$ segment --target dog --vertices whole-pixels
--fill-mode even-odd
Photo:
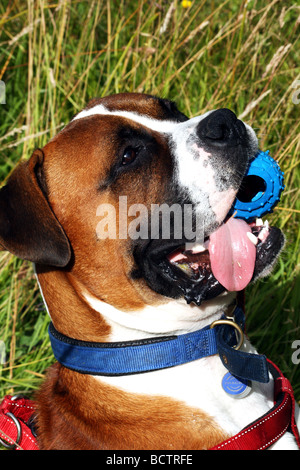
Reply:
[[[280,230],[259,222],[250,225],[231,216],[230,210],[241,186],[248,162],[258,152],[258,140],[252,128],[238,119],[230,109],[218,109],[190,119],[169,100],[143,94],[126,93],[93,100],[81,111],[42,149],[36,149],[29,160],[18,165],[0,192],[0,247],[33,263],[42,295],[51,320],[50,336],[57,361],[48,371],[37,397],[37,435],[40,449],[132,449],[212,449],[224,442],[224,449],[232,437],[270,411],[274,404],[274,379],[268,371],[268,379],[247,381],[247,396],[237,398],[222,388],[222,381],[227,372],[228,361],[239,368],[240,359],[262,360],[251,345],[232,314],[246,285],[270,272],[284,244],[284,237]],[[228,356],[214,352],[199,358],[200,340],[193,346],[199,331],[211,334],[223,327],[231,330],[230,339],[236,334],[240,348],[230,346]],[[298,449],[294,436],[286,427],[275,438],[261,444],[261,448]],[[179,342],[194,349],[187,360],[176,354],[175,362],[169,362],[168,349]],[[231,268],[239,254],[243,258],[242,266]],[[167,226],[163,221],[162,208],[170,214]],[[130,368],[136,350],[136,364]],[[225,313],[229,325],[221,321]],[[97,353],[102,354],[99,366]]]

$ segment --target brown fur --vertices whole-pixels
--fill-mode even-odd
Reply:
[[[104,384],[100,385],[93,377],[80,374],[66,369],[56,363],[49,371],[47,379],[39,394],[38,427],[39,443],[42,449],[72,449],[93,450],[102,449],[161,450],[208,449],[228,437],[215,424],[211,418],[201,411],[190,408],[181,403],[166,397],[149,397],[130,394]]]

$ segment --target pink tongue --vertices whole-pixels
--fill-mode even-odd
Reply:
[[[213,233],[211,234],[209,244],[209,250],[211,266],[213,274],[218,281],[229,291],[239,291],[245,288],[251,280],[254,270],[256,254],[256,246],[248,239],[247,232],[251,231],[248,225],[245,221],[231,217],[229,220]]]

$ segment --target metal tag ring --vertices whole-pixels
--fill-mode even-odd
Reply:
[[[238,344],[232,348],[239,350],[241,347],[244,341],[244,335],[243,331],[239,325],[233,321],[228,319],[221,319],[215,321],[210,325],[210,329],[214,328],[215,326],[225,324],[234,327],[239,334],[239,337]]]
[[[6,448],[11,450],[15,449],[18,445],[21,439],[22,432],[21,425],[18,419],[12,413],[8,412],[7,411],[6,416],[7,416],[12,419],[12,420],[16,426],[17,430],[17,437],[15,442],[11,444],[4,440],[5,439],[0,438],[0,444]]]

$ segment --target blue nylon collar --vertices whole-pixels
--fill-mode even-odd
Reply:
[[[266,357],[262,355],[247,353],[234,349],[236,342],[235,330],[232,326],[224,325],[219,325],[212,329],[208,326],[200,330],[187,334],[118,343],[104,343],[88,342],[72,339],[58,332],[50,322],[49,333],[52,348],[56,360],[66,367],[81,373],[108,376],[114,376],[141,373],[172,367],[212,355],[219,354],[221,360],[225,367],[234,375],[240,378],[262,382],[269,382],[268,367]],[[244,313],[240,307],[236,307],[234,314],[235,320],[244,330]]]

